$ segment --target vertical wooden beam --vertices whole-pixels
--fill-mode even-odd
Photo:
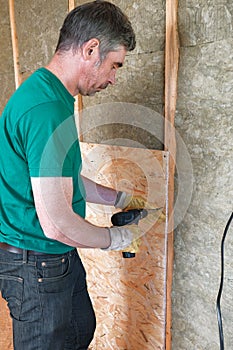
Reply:
[[[0,294],[0,335],[1,333],[0,342],[0,350],[13,350],[12,324],[12,319],[11,321],[9,310],[7,306],[7,302],[2,298],[1,291]],[[15,88],[18,88],[22,82],[22,74],[20,73],[19,60],[19,56],[18,41],[16,25],[15,18],[15,13],[14,0],[9,0],[8,4],[9,8],[10,27],[11,31],[11,36],[13,56],[14,71],[15,83]],[[6,5],[7,7],[7,2]]]
[[[68,0],[68,10],[69,12],[73,10],[75,7],[75,0]]]
[[[78,122],[79,126],[78,127],[79,137],[79,141],[82,142],[84,141],[83,134],[81,132],[82,129],[81,128],[82,119],[83,103],[83,99],[81,94],[78,94],[78,96],[76,96],[76,110],[75,108],[77,115],[78,113]]]
[[[10,24],[11,30],[12,46],[13,54],[14,70],[15,80],[15,84],[16,90],[22,82],[22,75],[20,72],[19,61],[19,57],[18,40],[16,26],[15,15],[15,11],[14,0],[9,0],[9,6]]]
[[[76,95],[75,108],[75,113],[78,114],[78,122],[79,140],[82,141],[83,141],[83,135],[81,133],[81,122],[82,118],[83,102],[82,96],[79,93],[77,97]],[[75,0],[68,0],[68,10],[69,12],[73,10],[75,7]]]
[[[174,226],[173,208],[174,204],[174,182],[176,158],[176,151],[175,122],[175,117],[177,94],[178,77],[179,55],[179,44],[177,28],[178,6],[178,0],[166,0],[166,33],[165,56],[165,138],[164,142],[166,151],[169,151],[170,156],[169,167],[169,178],[168,211],[168,223],[167,258],[167,291],[166,295],[167,299],[166,308],[166,350],[171,350],[172,336],[171,332],[172,324],[172,302],[171,298],[172,288],[173,266],[174,252],[173,254]]]

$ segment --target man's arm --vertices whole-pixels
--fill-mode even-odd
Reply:
[[[141,209],[145,207],[149,208],[151,206],[147,202],[145,198],[139,195],[134,196],[133,194],[125,192],[118,191],[114,189],[98,184],[91,180],[83,176],[82,175],[82,179],[86,190],[86,198],[87,202],[106,205],[110,205],[120,209]]]
[[[75,247],[108,248],[111,242],[108,228],[97,227],[93,225],[74,212],[72,208],[72,197],[73,191],[72,178],[68,177],[32,177],[31,180],[36,210],[42,228],[46,237],[50,238]]]
[[[85,187],[86,193],[86,198],[87,202],[106,205],[114,206],[116,199],[117,195],[117,191],[111,188],[98,184],[86,177],[82,176],[82,179]]]

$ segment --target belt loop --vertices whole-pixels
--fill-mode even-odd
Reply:
[[[23,264],[26,264],[28,261],[28,251],[23,249]]]

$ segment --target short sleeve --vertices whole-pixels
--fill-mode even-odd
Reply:
[[[15,132],[16,142],[18,150],[27,161],[29,172],[31,177],[35,177],[72,176],[74,158],[78,142],[77,130],[75,123],[74,115],[70,115],[70,112],[62,102],[58,101],[42,104],[29,111],[20,119]]]

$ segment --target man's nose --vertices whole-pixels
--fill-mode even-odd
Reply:
[[[109,83],[112,85],[115,85],[116,81],[116,72],[117,71],[113,70],[110,75],[109,79]]]

